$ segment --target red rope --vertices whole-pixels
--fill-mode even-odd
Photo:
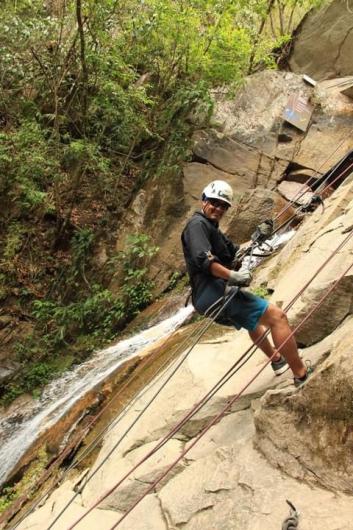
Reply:
[[[326,190],[328,190],[332,184],[336,183],[343,175],[346,172],[353,167],[353,163],[352,163],[340,173],[338,174],[334,180],[330,183],[326,185],[326,187],[317,194],[318,196],[322,197]],[[273,234],[277,233],[278,232],[285,227],[289,225],[292,220],[295,219],[297,210],[299,212],[303,205],[297,207],[294,213],[290,218],[285,221],[278,227],[274,230]],[[304,193],[299,196],[300,197],[295,198],[289,203],[286,206],[283,211],[278,213],[274,218],[274,220],[278,219],[280,217],[281,213],[284,213],[292,204],[294,202],[300,198],[305,192]]]
[[[311,187],[310,186],[311,181],[315,179],[315,175],[318,175],[320,171],[324,166],[332,157],[339,149],[344,143],[346,141],[346,137],[342,141],[337,147],[315,172],[314,176],[308,178],[306,182],[302,186],[289,204],[284,207],[275,217],[274,220],[280,217],[290,207],[292,203],[299,199],[305,194],[307,190],[307,186]],[[328,178],[334,171],[337,164],[336,164],[327,177]]]
[[[216,417],[212,419],[195,439],[179,456],[167,469],[164,473],[161,474],[159,478],[154,481],[150,486],[125,513],[109,530],[114,530],[141,501],[144,497],[150,493],[156,486],[169,472],[196,444],[213,425],[218,422],[239,398],[244,392],[256,379],[271,361],[271,359],[269,359],[235,396],[233,397]],[[301,327],[309,318],[322,304],[329,294],[332,292],[339,282],[348,272],[353,266],[353,261],[348,268],[344,272],[334,283],[324,296],[320,300],[302,321],[293,331],[281,345],[278,349],[280,350]],[[71,530],[78,523],[76,523],[68,529]]]
[[[195,409],[207,398],[207,394],[168,434],[140,461],[117,483],[86,511],[69,529],[70,530],[76,526],[80,521],[116,489],[122,484],[124,480],[162,446],[167,441],[175,434],[182,424],[186,422],[193,414]],[[323,269],[327,264],[348,241],[352,237],[353,233],[351,231],[318,269],[310,279],[302,288],[284,310],[287,311],[295,302],[313,280]],[[297,327],[281,345],[279,349],[281,349],[292,336],[299,327]],[[259,372],[259,373],[271,362],[271,358]],[[312,313],[313,311],[302,321],[301,326]],[[244,355],[246,355],[251,349],[250,347]],[[262,338],[257,342],[260,343],[263,338]],[[315,306],[314,310],[316,310],[318,306]],[[247,385],[243,391],[247,388]],[[326,298],[327,294],[323,299]],[[253,381],[251,380],[249,384]]]

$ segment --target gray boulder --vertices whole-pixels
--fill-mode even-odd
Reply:
[[[319,80],[348,75],[352,75],[353,71],[353,13],[352,8],[347,0],[335,0],[318,11],[313,10],[306,16],[297,32],[292,53],[289,62],[290,67],[293,72],[307,74],[315,79]]]

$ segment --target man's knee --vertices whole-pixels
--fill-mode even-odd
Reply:
[[[282,309],[277,306],[273,304],[269,304],[269,305],[260,321],[261,322],[265,323],[270,326],[277,325],[275,324],[285,323],[287,324],[288,322],[286,314]]]

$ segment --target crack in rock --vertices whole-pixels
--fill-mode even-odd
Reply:
[[[181,529],[183,528],[193,520],[198,514],[208,511],[212,510],[214,508],[214,504],[212,502],[212,504],[205,506],[194,512],[188,520],[184,522],[180,523],[176,525],[176,528]]]
[[[205,493],[218,494],[224,492],[228,492],[232,490],[232,488],[230,487],[222,487],[213,489],[207,488],[205,488],[204,491]]]
[[[175,527],[170,525],[168,518],[168,512],[165,510],[164,510],[162,502],[158,494],[155,494],[155,498],[157,499],[159,506],[161,514],[161,517],[162,519],[165,524],[166,530],[174,530],[175,528]]]
[[[254,488],[247,483],[243,481],[239,481],[238,484],[243,490],[249,493],[253,496],[255,495],[255,491]]]
[[[122,453],[122,458],[124,458],[130,453],[144,445],[149,442],[155,440],[141,439],[140,440],[136,440],[127,450]]]
[[[303,253],[305,253],[309,252],[313,245],[319,241],[323,236],[327,234],[338,230],[344,227],[343,223],[340,223],[340,224],[330,229],[328,229],[320,234],[313,240],[304,248],[303,249]],[[319,249],[322,250],[328,250],[326,249]],[[346,232],[341,232],[342,234]],[[351,231],[349,230],[347,229],[347,231]]]
[[[338,51],[335,59],[334,60],[335,69],[336,73],[340,73],[338,68],[336,68],[336,64],[340,58],[342,50],[343,47],[346,41],[350,34],[353,30],[353,27],[351,27],[347,32],[345,36],[342,41],[338,47]]]

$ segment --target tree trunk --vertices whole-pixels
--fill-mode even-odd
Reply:
[[[266,21],[272,9],[275,0],[269,0],[269,1],[265,16],[262,18],[258,32],[254,41],[254,43],[251,54],[249,60],[248,75],[252,74],[253,65],[255,58],[256,53],[260,39],[260,37],[264,29]]]

